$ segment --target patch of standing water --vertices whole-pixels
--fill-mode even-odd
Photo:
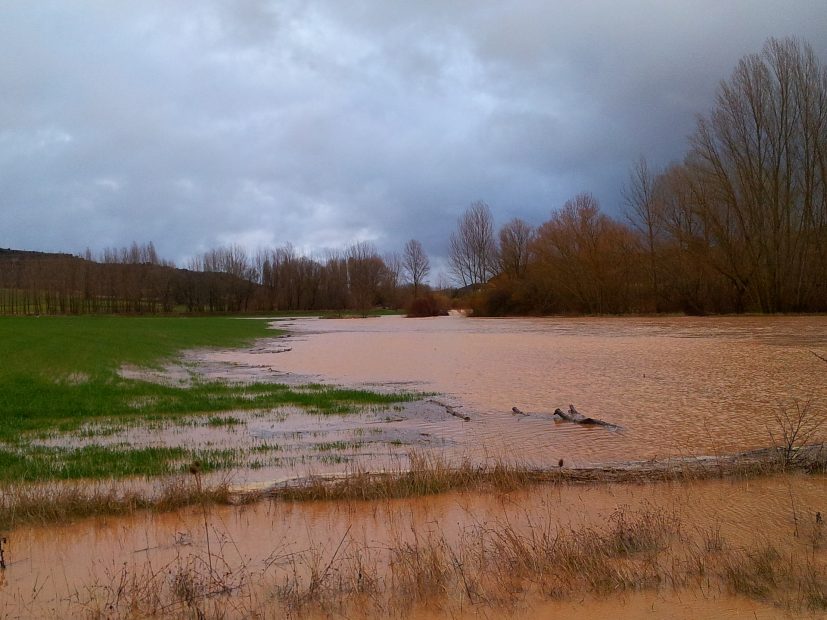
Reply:
[[[712,533],[717,548],[700,553],[711,562],[721,553],[771,544],[790,554],[812,557],[812,562],[825,562],[824,544],[814,537],[818,533],[814,515],[827,507],[827,493],[821,477],[786,475],[753,480],[711,480],[698,482],[585,486],[546,485],[508,493],[454,492],[436,496],[376,502],[261,502],[250,506],[194,507],[169,513],[140,512],[128,517],[93,518],[66,525],[17,528],[9,537],[6,558],[8,565],[0,583],[0,616],[60,617],[89,614],[107,603],[122,604],[136,587],[133,577],[154,575],[159,587],[169,587],[178,567],[195,565],[207,555],[207,531],[212,542],[213,561],[230,574],[245,575],[243,598],[226,600],[276,610],[278,585],[313,566],[313,557],[323,566],[330,562],[345,580],[347,563],[340,566],[332,560],[358,556],[367,569],[376,560],[380,577],[386,576],[383,552],[433,538],[470,554],[469,530],[492,533],[506,529],[527,537],[548,527],[552,533],[605,529],[619,508],[631,515],[642,510],[662,512],[680,526],[664,557],[664,567],[694,541],[709,541]],[[709,573],[705,586],[672,584],[668,581],[636,591],[601,597],[585,596],[579,592],[556,601],[518,597],[526,618],[578,609],[578,617],[632,617],[648,607],[658,617],[703,617],[706,612],[722,618],[785,616],[773,603],[734,596]],[[502,610],[482,606],[482,611],[497,616]]]

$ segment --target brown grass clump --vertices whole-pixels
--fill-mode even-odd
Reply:
[[[792,611],[807,609],[818,611],[827,610],[827,566],[812,554],[798,554],[788,551],[783,551],[771,544],[764,544],[752,549],[738,550],[728,554],[721,559],[719,573],[724,583],[732,592],[754,599],[781,605]]]
[[[476,464],[465,458],[457,466],[444,459],[430,454],[412,453],[408,455],[409,466],[381,472],[353,469],[340,476],[316,476],[290,481],[270,489],[263,494],[273,499],[300,501],[329,500],[377,500],[431,495],[456,490],[487,490],[508,491],[544,483],[586,484],[700,480],[712,478],[761,476],[795,469],[811,473],[824,473],[827,460],[827,451],[820,445],[797,448],[794,461],[785,460],[774,447],[739,454],[709,458],[690,457],[665,461],[650,461],[619,466],[602,466],[587,468],[534,468],[516,463],[498,461]],[[246,496],[243,501],[252,501],[260,496]]]
[[[786,568],[783,564],[783,560],[777,549],[771,545],[766,545],[754,550],[734,552],[722,561],[721,571],[726,582],[735,593],[746,595],[751,598],[764,599],[779,586],[780,582],[786,577]]]
[[[23,524],[38,523],[63,522],[98,515],[122,515],[145,509],[160,511],[171,511],[190,505],[207,503],[214,504],[229,504],[232,498],[228,482],[223,482],[202,488],[193,481],[182,477],[176,477],[165,482],[156,493],[125,489],[119,486],[94,483],[60,483],[39,485],[23,484],[3,485],[0,489],[0,530],[6,531]]]
[[[370,472],[357,469],[349,471],[343,476],[334,478],[314,476],[271,489],[267,494],[271,497],[288,500],[341,500],[346,499],[371,500],[423,496],[464,489],[512,490],[551,479],[547,472],[501,462],[487,463],[476,465],[466,458],[457,466],[439,457],[427,454],[413,453],[409,455],[409,466],[382,472]]]

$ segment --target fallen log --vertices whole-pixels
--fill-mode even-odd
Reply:
[[[585,416],[576,410],[575,406],[570,404],[567,412],[559,408],[555,409],[553,416],[556,416],[563,420],[574,423],[586,425],[592,425],[601,426],[612,429],[620,429],[620,426],[599,419]],[[515,406],[511,408],[514,415],[528,416],[529,415]]]
[[[434,399],[429,399],[427,402],[435,404],[444,408],[447,413],[464,421],[470,421],[471,417],[461,413],[455,407]]]
[[[555,409],[554,414],[567,421],[580,424],[610,426],[616,426],[612,424],[595,418],[587,417],[577,411],[574,405],[570,404],[568,412],[565,412],[559,408]]]

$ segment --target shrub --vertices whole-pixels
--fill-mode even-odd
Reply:
[[[424,295],[416,298],[411,301],[407,308],[407,317],[421,317],[444,316],[448,315],[450,307],[450,300],[443,295],[432,293],[427,293]]]

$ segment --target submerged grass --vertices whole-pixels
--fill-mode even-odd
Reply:
[[[433,495],[453,490],[472,489],[512,490],[543,482],[547,482],[557,477],[555,473],[497,461],[489,464],[474,464],[469,460],[464,460],[457,465],[433,455],[414,452],[408,456],[409,464],[392,471],[372,472],[356,468],[334,478],[313,476],[268,490],[268,496],[288,500],[304,501],[323,500],[374,500]]]
[[[736,457],[713,466],[707,461],[680,464],[670,463],[644,470],[626,468],[540,469],[501,461],[474,463],[469,460],[453,463],[432,454],[414,452],[407,455],[407,464],[400,461],[398,467],[378,472],[368,471],[356,465],[339,475],[313,476],[287,481],[267,490],[229,492],[234,503],[248,503],[265,499],[280,501],[373,501],[425,496],[460,490],[507,492],[536,485],[570,484],[622,484],[664,481],[688,481],[726,477],[741,478],[792,472],[770,449],[759,458],[752,452],[746,465]],[[275,444],[261,444],[245,450],[208,448],[196,450],[163,447],[136,449],[94,446],[78,449],[33,447],[26,451],[0,450],[0,497],[4,497],[6,514],[15,512],[14,503],[28,481],[67,481],[64,485],[80,479],[107,479],[134,476],[173,476],[185,472],[193,461],[199,462],[199,471],[205,473],[242,467],[258,468],[280,461],[281,446]],[[806,473],[825,474],[825,452],[817,448],[803,452],[797,463],[797,470]],[[640,540],[623,538],[627,524],[618,516],[613,516],[617,547],[637,552]],[[326,448],[339,450],[345,445],[315,444],[322,462],[346,463],[351,459],[336,452],[327,453]],[[88,504],[99,506],[100,514],[117,514],[123,510],[119,503],[90,499]],[[722,550],[724,543],[714,529],[707,533],[708,551]],[[40,501],[52,504],[61,502],[60,485],[54,485],[55,498],[40,494]],[[0,509],[0,529],[14,527],[16,522],[3,523]],[[823,537],[819,528],[816,542],[820,544]]]
[[[503,517],[468,523],[455,533],[446,533],[441,527],[397,530],[380,544],[346,531],[340,540],[312,543],[298,551],[275,549],[261,565],[233,559],[233,545],[210,523],[209,504],[250,502],[262,496],[255,494],[233,495],[225,483],[204,485],[200,477],[203,465],[198,463],[194,474],[175,477],[151,497],[115,484],[0,485],[0,531],[25,523],[41,523],[104,514],[126,514],[140,509],[169,510],[192,504],[202,506],[207,543],[212,534],[223,545],[191,548],[164,567],[124,564],[121,572],[84,588],[68,600],[67,612],[96,617],[262,617],[407,617],[422,608],[443,616],[462,617],[464,613],[496,617],[517,609],[528,610],[538,601],[564,601],[636,591],[680,592],[692,590],[727,592],[778,607],[795,616],[804,610],[827,611],[827,564],[821,549],[820,515],[813,525],[814,535],[741,547],[724,539],[719,528],[684,528],[677,513],[645,504],[636,509],[618,505],[609,517],[592,525],[573,526],[551,512],[528,513],[513,505]],[[277,493],[278,499],[384,499],[462,488],[510,490],[540,481],[537,472],[501,463],[478,469],[467,464],[455,467],[432,457],[411,455],[411,471],[363,479],[359,487],[351,479]]]
[[[318,617],[403,618],[425,611],[428,617],[504,617],[516,612],[529,618],[533,605],[643,591],[681,595],[699,588],[705,597],[728,592],[774,606],[781,613],[798,616],[807,611],[820,613],[827,609],[827,565],[803,552],[783,554],[771,545],[759,543],[749,547],[710,551],[702,536],[687,534],[677,514],[646,505],[636,509],[619,506],[610,520],[598,525],[563,526],[551,514],[507,514],[495,520],[470,524],[454,535],[437,529],[397,531],[379,544],[346,530],[342,537],[325,543],[312,541],[299,551],[276,548],[261,566],[234,557],[232,540],[222,548],[183,550],[169,563],[161,567],[124,565],[121,571],[83,589],[65,603],[71,611],[94,617],[117,615],[123,617],[263,617],[314,618]]]
[[[277,334],[262,320],[222,318],[49,317],[37,318],[1,317],[0,322],[0,358],[5,361],[0,367],[0,441],[14,443],[21,439],[21,434],[48,429],[63,431],[73,430],[91,419],[214,413],[235,409],[249,410],[287,405],[299,406],[320,413],[346,413],[361,405],[386,405],[413,397],[409,395],[391,395],[314,385],[295,388],[277,384],[230,385],[220,382],[197,382],[190,386],[174,386],[121,378],[116,371],[125,364],[152,367],[161,365],[185,348],[241,345],[260,337]]]
[[[184,472],[189,462],[196,461],[202,463],[203,471],[207,472],[241,466],[245,459],[240,450],[226,449],[187,449],[180,447],[112,447],[91,445],[75,448],[32,446],[16,450],[0,449],[0,483],[90,479],[119,478],[138,476],[161,476]]]
[[[283,406],[296,406],[321,414],[337,414],[348,413],[368,405],[386,405],[415,398],[407,394],[380,394],[361,390],[343,389],[327,386],[312,386],[297,388],[279,384],[257,383],[245,385],[232,385],[218,382],[196,383],[185,388],[117,378],[75,385],[63,385],[27,378],[0,387],[9,391],[0,398],[0,441],[13,442],[21,439],[20,434],[47,429],[70,431],[93,419],[172,417],[196,413],[204,414],[238,410],[268,409]]]
[[[576,484],[637,483],[661,481],[685,481],[727,477],[746,478],[796,470],[816,474],[827,473],[827,451],[820,445],[800,448],[794,468],[773,448],[711,459],[689,459],[647,463],[634,466],[579,468],[537,468],[499,460],[480,463],[465,459],[455,464],[433,454],[413,452],[408,455],[408,464],[377,472],[356,467],[339,476],[314,476],[286,482],[267,491],[269,497],[295,501],[334,500],[374,500],[424,496],[456,490],[485,490],[508,491],[544,483]]]
[[[85,317],[0,317],[0,443],[0,481],[26,481],[170,474],[182,461],[198,457],[208,466],[234,466],[238,460],[213,450],[201,455],[182,448],[115,448],[90,445],[68,449],[31,445],[34,440],[78,430],[92,422],[117,429],[121,424],[247,410],[294,406],[319,414],[347,414],[368,406],[381,407],[416,397],[411,394],[383,394],[314,384],[296,387],[270,383],[230,384],[219,382],[194,381],[187,385],[170,385],[121,377],[117,371],[125,364],[150,368],[164,365],[186,348],[239,346],[261,337],[277,335],[264,320],[227,318]],[[239,417],[211,415],[206,423],[216,426],[231,426],[240,422]]]

